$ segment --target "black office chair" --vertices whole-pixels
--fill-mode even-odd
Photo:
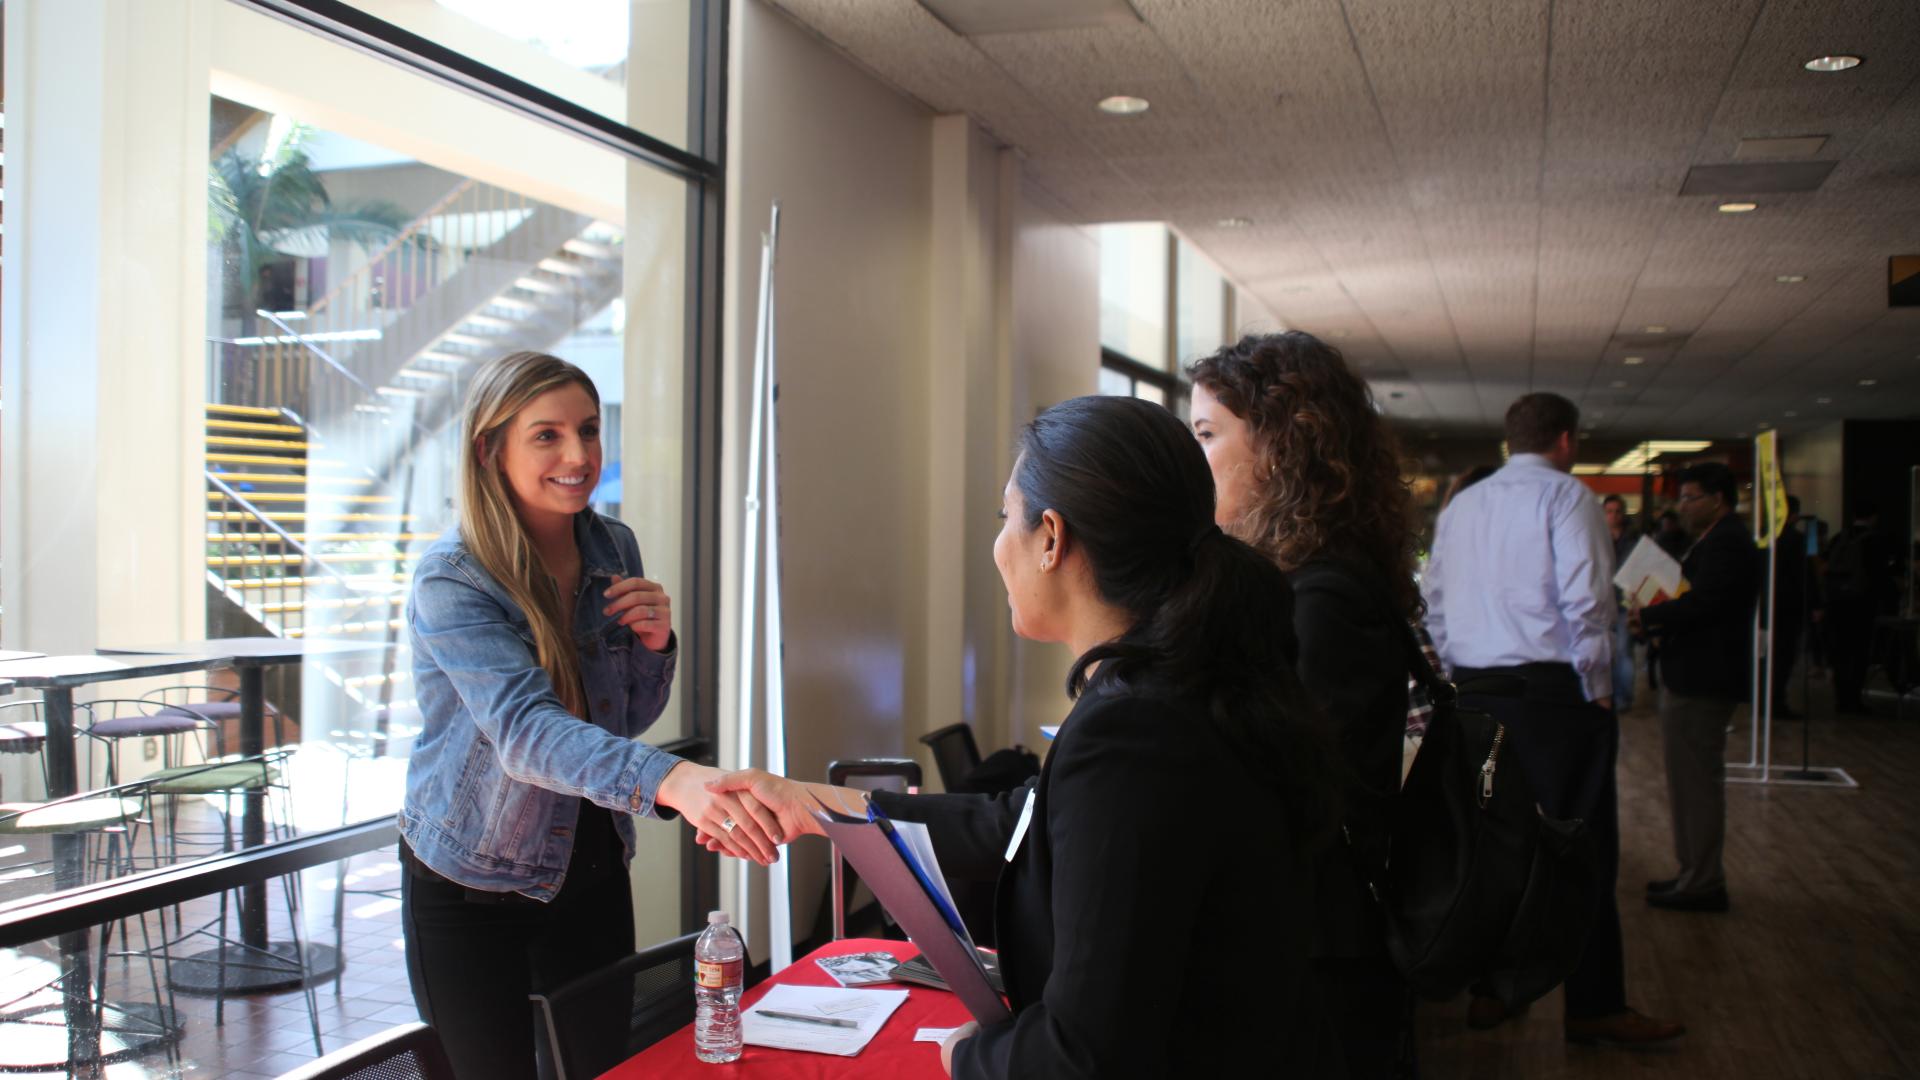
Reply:
[[[969,790],[966,781],[972,770],[980,764],[981,758],[969,724],[955,723],[921,736],[919,741],[931,748],[944,791],[951,793],[963,793]]]
[[[282,1075],[278,1080],[454,1080],[454,1074],[437,1033],[425,1024],[412,1022],[383,1031]]]
[[[917,793],[922,783],[922,771],[917,761],[901,758],[861,758],[830,761],[827,772],[827,783],[833,786],[846,786],[849,780],[856,778],[897,779],[903,781],[907,794]],[[831,940],[838,941],[846,937],[846,898],[851,886],[845,877],[849,872],[836,846],[830,844],[831,872],[826,908],[830,914]],[[858,885],[857,874],[851,884]],[[815,934],[820,931],[816,921]]]
[[[542,994],[530,995],[555,1080],[591,1080],[694,1021],[695,1012],[694,975],[694,946],[699,934],[692,933],[652,946]],[[617,1057],[609,1061],[595,1059],[608,1052],[606,1040],[589,1036],[583,1029],[597,1018],[582,1005],[623,997],[631,1002],[626,1037]]]

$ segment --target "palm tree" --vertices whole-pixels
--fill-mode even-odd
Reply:
[[[248,156],[229,148],[211,164],[209,172],[209,240],[221,247],[227,271],[229,311],[237,307],[244,333],[250,333],[261,298],[259,276],[263,269],[293,258],[323,258],[332,240],[343,240],[367,249],[390,242],[408,223],[410,216],[395,203],[380,199],[337,204],[328,194],[321,174],[314,169],[303,146],[310,129],[298,124],[265,159]],[[416,242],[431,243],[424,234]]]

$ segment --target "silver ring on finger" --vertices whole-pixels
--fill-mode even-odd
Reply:
[[[728,817],[719,822],[720,826],[726,833],[731,834],[737,827],[736,823],[732,818]]]

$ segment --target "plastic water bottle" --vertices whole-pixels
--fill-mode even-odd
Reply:
[[[694,947],[696,1006],[695,1030],[696,1054],[700,1061],[710,1063],[732,1062],[741,1057],[743,1046],[739,1004],[742,992],[746,951],[743,941],[725,911],[712,911],[708,917],[708,926],[697,939]]]

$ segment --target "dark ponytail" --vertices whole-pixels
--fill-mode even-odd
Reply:
[[[1255,772],[1286,792],[1294,814],[1293,836],[1304,843],[1333,821],[1331,756],[1315,734],[1311,704],[1294,671],[1298,643],[1293,631],[1291,588],[1274,562],[1214,525],[1214,489],[1204,454],[1182,423],[1162,406],[1129,397],[1094,396],[1071,399],[1045,411],[1024,431],[1013,479],[1024,500],[1026,528],[1034,528],[1045,510],[1055,510],[1087,557],[1100,598],[1135,617],[1130,631],[1079,656],[1068,678],[1068,693],[1076,697],[1092,683],[1152,684],[1207,700],[1212,721],[1233,753],[1266,765]]]

